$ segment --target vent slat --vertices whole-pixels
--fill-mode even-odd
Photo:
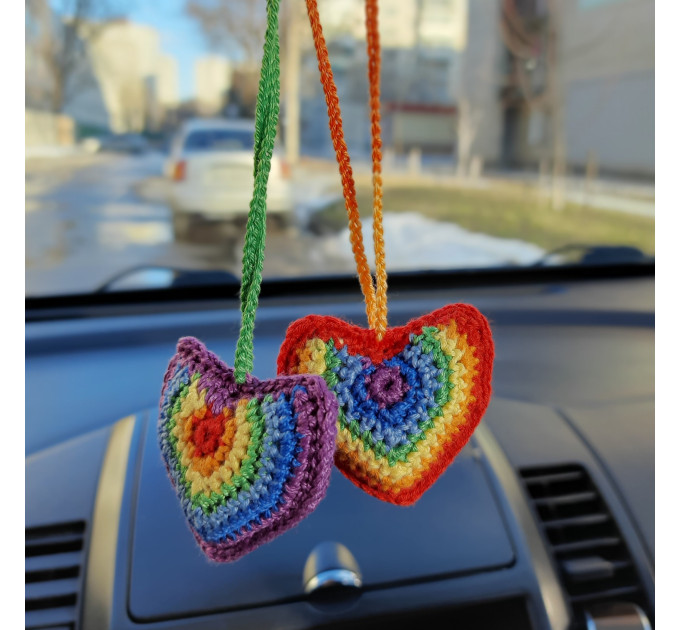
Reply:
[[[27,543],[25,549],[26,558],[30,557],[41,556],[78,551],[82,550],[83,542],[82,537],[72,537],[70,538],[58,539],[41,542]]]
[[[629,595],[633,595],[640,592],[640,587],[636,585],[619,587],[580,595],[576,595],[571,597],[572,602],[577,603],[584,603],[598,601],[608,601],[624,597]]]
[[[26,611],[25,618],[25,625],[27,629],[48,628],[61,625],[75,624],[77,616],[77,610],[75,606],[65,607],[48,610],[36,610]]]
[[[638,605],[647,612],[649,607],[634,564],[625,543],[607,506],[584,468],[577,465],[564,466],[520,471],[529,499],[559,568],[564,587],[577,617],[577,627],[584,628],[585,618],[584,612],[590,605],[620,601]]]
[[[46,539],[58,537],[66,535],[76,535],[83,536],[85,529],[85,522],[76,522],[27,528],[25,531],[25,538],[26,542],[38,539]]]
[[[590,551],[594,549],[605,548],[614,548],[622,545],[622,540],[618,537],[602,537],[600,538],[594,538],[587,540],[576,542],[556,544],[552,545],[553,552],[557,554],[562,554],[583,551]]]
[[[527,485],[547,484],[560,482],[573,481],[579,480],[583,478],[583,473],[579,471],[570,471],[566,472],[559,472],[539,474],[533,476],[525,477],[524,480]]]
[[[31,571],[27,571],[25,575],[25,580],[26,584],[36,583],[40,582],[78,577],[80,572],[80,567],[76,565],[74,566],[61,566],[45,569]]]
[[[78,601],[81,584],[81,569],[84,558],[85,523],[80,521],[29,528],[25,529],[25,627],[31,629],[55,629],[64,628],[75,629],[78,617]]]
[[[25,594],[26,600],[31,599],[56,596],[76,594],[79,588],[79,581],[77,577],[70,579],[64,579],[32,583],[25,586]]]
[[[586,582],[610,578],[616,574],[616,572],[631,567],[632,563],[626,560],[620,561],[610,561],[598,556],[588,556],[579,558],[567,559],[560,561],[560,567],[568,578],[575,582]]]
[[[25,605],[26,611],[54,609],[65,607],[75,607],[77,600],[77,596],[74,592],[69,594],[56,595],[49,597],[35,598],[25,599]]]
[[[28,548],[41,545],[54,544],[67,544],[76,541],[82,541],[83,537],[82,533],[67,533],[62,533],[51,536],[40,536],[26,537],[26,547]]]
[[[547,498],[540,498],[534,499],[534,503],[538,506],[556,506],[567,505],[575,503],[587,503],[598,499],[598,495],[594,492],[581,492],[579,493],[567,494],[559,496],[554,496]]]
[[[64,553],[44,556],[28,557],[25,561],[25,569],[27,573],[34,571],[46,570],[54,568],[73,566],[82,566],[82,552],[78,552]]]
[[[543,525],[544,527],[549,529],[569,527],[584,527],[601,524],[610,521],[610,516],[606,514],[601,513],[592,515],[578,516],[558,519],[544,520]]]

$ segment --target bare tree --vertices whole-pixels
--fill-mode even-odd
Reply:
[[[242,116],[252,117],[254,113],[262,52],[267,21],[266,0],[185,0],[185,12],[196,21],[212,49],[220,52],[237,61],[231,80],[231,88],[227,97],[229,104],[236,106]],[[280,30],[282,94],[285,104],[283,109],[286,119],[287,154],[292,165],[299,157],[299,79],[301,59],[301,35],[306,21],[303,0],[289,0],[281,6]]]
[[[262,53],[262,49],[266,24],[265,0],[186,0],[185,9],[187,14],[197,22],[209,43],[214,49],[241,56],[245,64],[253,66],[259,64]]]
[[[97,38],[107,26],[106,19],[110,17],[116,8],[110,0],[59,0],[52,2],[45,0],[26,0],[26,46],[35,64],[26,65],[27,101],[39,102],[55,113],[60,113],[73,97],[87,86],[90,76],[85,70],[88,52],[84,39],[85,33],[90,42]],[[38,77],[29,76],[37,71]]]
[[[529,109],[543,114],[550,123],[549,133],[545,134],[541,157],[542,169],[549,164],[552,171],[552,204],[554,209],[561,210],[565,204],[564,179],[566,172],[566,136],[564,118],[564,86],[562,38],[563,34],[563,0],[547,0],[543,1],[501,0],[501,31],[504,43],[512,60],[512,68],[516,86]]]

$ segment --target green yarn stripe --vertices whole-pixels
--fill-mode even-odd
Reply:
[[[169,440],[177,456],[175,467],[180,475],[180,483],[187,498],[191,500],[192,508],[200,507],[207,514],[213,513],[218,506],[226,504],[229,498],[236,499],[239,492],[248,490],[253,482],[259,477],[258,472],[262,465],[261,457],[264,445],[265,425],[265,419],[260,402],[256,399],[252,399],[248,402],[246,410],[246,419],[250,425],[250,439],[247,450],[247,454],[240,466],[240,473],[233,475],[229,484],[221,483],[221,495],[211,491],[209,496],[202,493],[192,494],[191,489],[191,482],[186,479],[187,467],[181,464],[181,456],[177,450],[178,439],[171,433],[176,425],[176,416],[181,410],[181,405],[189,391],[189,384],[183,384],[173,398],[172,414],[168,424]],[[273,397],[268,395],[262,401],[267,402],[273,402]],[[192,383],[201,376],[197,372],[191,379]]]
[[[267,0],[267,23],[255,117],[254,172],[254,187],[246,229],[243,257],[240,299],[242,316],[240,333],[236,349],[234,364],[235,378],[238,383],[245,382],[247,373],[252,372],[254,353],[253,346],[255,319],[262,278],[266,230],[266,207],[267,187],[279,115],[280,73],[278,16],[279,10],[279,0]]]
[[[250,425],[251,438],[248,445],[246,458],[241,464],[240,473],[232,476],[230,483],[221,483],[221,494],[211,492],[209,497],[201,492],[192,497],[192,507],[201,507],[204,513],[211,514],[221,505],[225,505],[228,499],[236,499],[240,491],[247,491],[252,483],[258,478],[258,471],[262,464],[261,459],[265,430],[265,419],[259,402],[255,399],[251,399],[247,406],[246,418]],[[264,400],[271,402],[271,395]]]

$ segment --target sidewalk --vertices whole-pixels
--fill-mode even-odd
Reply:
[[[577,205],[605,210],[610,210],[654,218],[655,214],[655,184],[651,183],[600,178],[587,182],[584,177],[568,176],[565,180],[565,194],[566,200]],[[532,187],[540,190],[546,195],[551,195],[550,180],[542,181],[538,174],[521,172],[500,172],[490,174],[485,177],[492,180],[522,182]]]
[[[551,195],[551,187],[548,179],[542,181],[538,173],[519,171],[499,171],[489,170],[479,177],[460,178],[456,175],[453,160],[424,160],[420,171],[410,168],[406,160],[395,161],[383,167],[383,178],[385,186],[399,187],[409,185],[429,185],[473,189],[499,189],[505,186],[523,187],[547,197]],[[624,213],[652,218],[655,216],[655,183],[598,178],[587,183],[584,177],[570,176],[565,178],[565,200],[578,206]],[[370,180],[371,175],[371,163],[364,159],[351,163],[357,182]],[[322,160],[315,160],[313,168],[315,177],[322,169]],[[337,166],[330,159],[327,163],[327,169],[337,175]],[[301,163],[299,168],[303,171],[311,167]]]

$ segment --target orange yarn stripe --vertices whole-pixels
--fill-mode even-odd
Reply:
[[[382,153],[382,148],[380,118],[380,70],[381,64],[380,43],[378,25],[378,0],[366,0],[365,6],[366,14],[367,45],[369,88],[369,99],[371,123],[372,157],[373,211],[373,234],[376,270],[376,291],[375,295],[376,309],[376,317],[375,326],[378,338],[382,339],[387,327],[387,274],[386,270],[382,211],[383,207],[382,171],[381,167]]]
[[[369,326],[373,329],[376,316],[375,299],[372,278],[364,250],[360,219],[356,197],[356,191],[347,147],[345,143],[338,97],[327,49],[320,22],[316,0],[306,0],[307,9],[317,55],[321,81],[326,99],[331,137],[340,171],[344,199],[349,221],[350,239],[355,260],[361,288],[364,296]]]
[[[339,101],[324,36],[320,22],[316,0],[305,0],[316,50],[321,80],[326,100],[331,137],[339,168],[348,219],[351,243],[361,287],[365,300],[369,327],[375,330],[381,340],[387,326],[387,286],[382,219],[382,197],[380,115],[380,48],[377,17],[378,13],[377,0],[366,0],[367,49],[369,60],[369,85],[371,121],[373,176],[373,221],[377,290],[375,290],[372,277],[365,253],[362,234],[362,226],[359,214],[354,180],[343,130]]]

